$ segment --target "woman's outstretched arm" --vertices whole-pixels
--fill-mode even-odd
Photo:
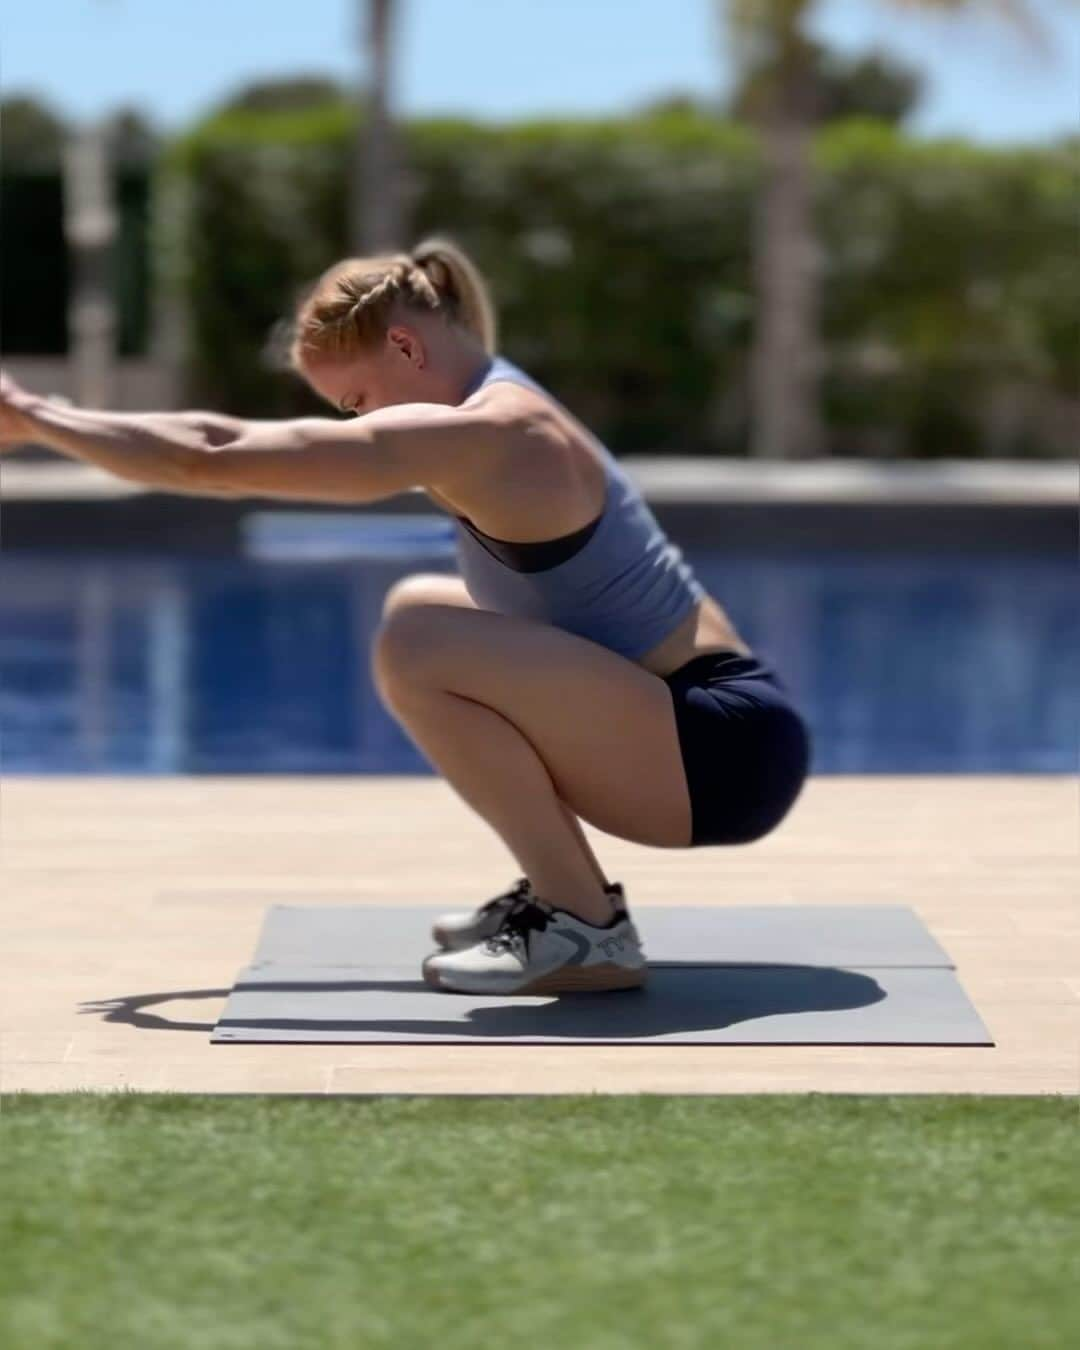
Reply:
[[[200,411],[123,413],[78,408],[28,394],[17,406],[22,416],[24,441],[44,445],[68,457],[98,466],[125,480],[173,491],[201,493],[207,489],[197,483],[201,457],[221,446],[235,444],[248,428],[270,425],[285,428],[289,423],[249,423],[226,415]]]
[[[424,485],[452,489],[481,471],[491,452],[507,444],[508,420],[484,408],[434,404],[398,404],[351,419],[309,418],[253,421],[203,413],[114,413],[57,405],[5,382],[2,400],[20,413],[26,440],[44,444],[67,456],[97,465],[124,479],[165,490],[213,496],[260,496],[308,501],[367,503]]]
[[[286,424],[250,424],[235,441],[203,456],[194,467],[195,480],[214,495],[255,496],[328,502],[369,503],[414,488],[434,487],[453,497],[478,481],[490,482],[498,461],[519,439],[518,419],[488,400],[479,406],[413,403],[390,405],[345,421],[313,418]]]

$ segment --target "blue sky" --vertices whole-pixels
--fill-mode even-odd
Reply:
[[[499,121],[553,113],[607,114],[627,110],[642,102],[680,89],[711,97],[727,88],[729,71],[712,0],[401,0],[396,78],[398,107],[406,114],[453,112]],[[36,91],[69,117],[97,116],[120,104],[137,104],[164,130],[182,127],[248,79],[305,72],[352,78],[359,66],[356,35],[359,0],[0,0],[0,93]],[[911,125],[920,136],[960,135],[986,143],[1032,142],[1080,128],[1080,7],[1071,0],[1029,0],[1048,36],[1044,49],[1034,48],[998,19],[917,17],[883,0],[819,0],[813,29],[843,51],[882,45],[926,72],[924,103]]]

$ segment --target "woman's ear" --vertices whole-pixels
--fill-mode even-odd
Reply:
[[[412,329],[403,325],[395,325],[387,330],[387,339],[396,353],[404,357],[418,369],[423,369],[426,363],[426,355],[421,337]]]

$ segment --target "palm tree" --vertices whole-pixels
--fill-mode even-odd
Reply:
[[[366,77],[360,92],[361,117],[355,151],[356,159],[352,182],[350,231],[351,247],[359,254],[372,254],[401,248],[400,189],[393,123],[391,82],[393,31],[396,14],[395,0],[359,0],[357,15],[360,45],[366,52]]]
[[[819,324],[820,292],[820,249],[814,233],[809,155],[815,112],[813,45],[808,35],[808,21],[817,0],[720,0],[717,11],[723,37],[742,72],[751,74],[756,95],[751,114],[761,134],[766,178],[759,198],[753,243],[753,272],[757,319],[750,361],[751,456],[773,459],[816,457],[827,452],[818,388],[824,363]],[[902,8],[944,12],[995,10],[1022,28],[1031,39],[1042,38],[1029,0],[886,0]]]

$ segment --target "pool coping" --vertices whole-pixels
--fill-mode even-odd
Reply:
[[[666,503],[741,502],[761,501],[902,504],[906,503],[1076,505],[1080,499],[1080,462],[1049,460],[913,460],[871,461],[852,459],[770,461],[682,456],[627,456],[619,461],[636,481],[647,500]],[[158,494],[160,490],[122,481],[95,466],[66,462],[35,462],[7,459],[0,462],[0,491],[5,501],[96,500]]]

